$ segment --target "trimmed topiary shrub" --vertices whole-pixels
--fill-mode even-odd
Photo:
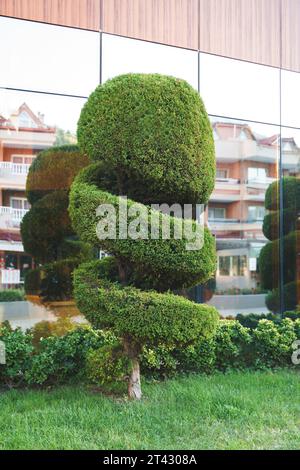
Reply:
[[[103,161],[115,172],[120,183],[128,178],[133,184],[127,184],[128,192],[124,193],[131,198],[130,187],[134,188],[140,178],[143,192],[139,201],[144,202],[149,199],[153,202],[154,195],[161,202],[196,203],[206,203],[214,187],[215,173],[215,157],[211,126],[202,101],[197,92],[183,80],[155,74],[144,75],[140,74],[130,74],[117,77],[96,88],[84,106],[78,124],[78,140],[81,150],[89,155],[93,161]]]
[[[295,306],[299,305],[300,301],[300,281],[294,281],[284,285],[283,290],[283,301],[284,305],[287,310],[291,310],[295,308]],[[267,308],[276,313],[280,313],[280,290],[277,287],[267,294],[266,301]]]
[[[266,296],[266,304],[269,309],[276,313],[280,312],[282,304],[285,310],[294,310],[299,304],[299,298],[296,292],[296,287],[299,264],[298,260],[300,252],[300,228],[298,219],[300,211],[300,180],[295,177],[283,177],[282,182],[283,191],[282,214],[282,229],[284,236],[281,241],[279,237],[280,215],[279,206],[279,182],[277,181],[271,184],[266,191],[265,202],[265,206],[270,212],[265,215],[263,226],[264,235],[270,240],[261,250],[259,258],[259,267],[262,288],[272,291]],[[280,274],[279,257],[280,243],[283,243],[283,263],[282,267],[283,281],[283,291],[282,295],[283,303],[280,302]]]
[[[28,201],[33,204],[46,195],[55,191],[68,191],[76,174],[85,166],[89,164],[89,160],[86,154],[81,153],[77,145],[65,145],[63,146],[56,146],[43,151],[35,159],[30,167],[26,183],[26,193]]]
[[[29,212],[26,213],[21,224],[21,233],[25,251],[33,256],[37,262],[42,263],[54,260],[59,258],[60,244],[64,241],[66,237],[70,237],[74,234],[68,212],[68,208],[69,200],[67,192],[63,191],[55,191],[45,196],[33,205]]]
[[[53,147],[40,153],[30,168],[26,185],[27,196],[32,205],[31,209],[24,217],[21,224],[21,233],[25,251],[33,256],[36,262],[43,265],[34,270],[27,273],[25,277],[25,290],[27,294],[41,295],[44,300],[65,300],[72,297],[72,271],[84,258],[91,258],[91,249],[77,239],[72,226],[68,211],[70,186],[75,176],[88,162],[88,157],[79,151],[77,146],[62,146],[60,147]]]
[[[124,353],[130,361],[131,367],[128,384],[128,395],[133,398],[141,398],[139,359],[144,345],[151,347],[162,343],[169,347],[182,347],[212,335],[218,322],[218,314],[214,307],[197,304],[170,292],[207,281],[214,276],[216,265],[215,241],[208,229],[204,230],[202,248],[188,251],[185,246],[189,240],[185,232],[182,238],[176,236],[183,220],[152,209],[146,204],[155,203],[206,203],[214,186],[215,164],[214,147],[211,127],[203,104],[197,92],[184,81],[167,76],[134,74],[117,77],[98,87],[88,100],[82,111],[78,126],[78,139],[81,150],[96,162],[82,171],[75,179],[71,189],[69,210],[73,225],[81,240],[97,246],[113,255],[112,259],[83,264],[74,272],[74,292],[78,307],[95,328],[110,328],[121,340]],[[124,237],[112,214],[110,221],[116,229],[115,237],[99,237],[99,227],[107,215],[98,210],[99,205],[111,208],[118,219],[119,210],[127,210],[126,229],[135,223],[137,206],[143,215],[139,232],[136,237]],[[158,229],[155,237],[151,237],[149,222],[157,216]],[[185,222],[191,233],[195,233],[196,223],[192,218]],[[164,237],[162,228],[165,221],[170,227],[170,237]],[[128,196],[127,201],[119,197],[124,195]]]

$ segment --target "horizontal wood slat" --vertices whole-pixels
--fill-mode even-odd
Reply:
[[[100,0],[0,0],[0,15],[32,20],[61,25],[71,26],[76,27],[99,31],[100,27]]]

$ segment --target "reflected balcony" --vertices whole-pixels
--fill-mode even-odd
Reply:
[[[248,161],[268,163],[276,163],[278,158],[278,149],[273,147],[265,146],[258,145],[256,141],[252,140],[241,142],[235,139],[221,140],[215,140],[216,157],[217,161],[225,163],[232,163],[243,160]]]
[[[226,218],[208,218],[208,225],[209,229],[213,232],[227,232],[240,231],[238,232],[247,231],[261,231],[262,225],[262,220],[245,220]]]
[[[0,206],[0,229],[5,230],[14,229],[18,229],[20,228],[20,224],[24,216],[28,211],[27,209],[17,209],[7,206]]]
[[[25,189],[27,176],[31,164],[21,164],[9,162],[5,162],[1,161],[0,164],[0,188],[19,189]]]

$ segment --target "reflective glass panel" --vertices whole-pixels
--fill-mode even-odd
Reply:
[[[197,52],[179,48],[168,46],[106,34],[103,34],[102,55],[102,81],[104,82],[108,79],[121,74],[130,73],[159,73],[181,78],[187,80],[196,90],[198,87],[198,56]]]
[[[76,127],[78,118],[85,99],[66,97],[36,93],[24,92],[0,89],[0,289],[12,287],[19,288],[23,287],[25,271],[34,267],[34,261],[24,250],[21,239],[20,226],[24,216],[30,209],[30,205],[26,197],[26,180],[30,166],[39,152],[54,145],[71,144],[76,143]],[[54,315],[42,307],[35,311],[36,307],[28,302],[25,312],[16,303],[16,314],[12,320],[12,326],[30,327],[35,323],[44,319],[55,319]],[[6,308],[3,303],[2,314],[2,321],[7,320],[11,321],[11,310]]]
[[[202,53],[200,56],[200,93],[204,101],[207,110],[209,114],[234,118],[278,124],[280,123],[280,74],[279,69],[221,57]],[[244,136],[241,134],[240,139],[242,140]]]
[[[300,130],[288,128],[282,128],[281,137],[282,167],[282,187],[283,191],[282,200],[283,206],[282,217],[283,221],[282,228],[283,232],[282,245],[283,256],[282,267],[282,272],[283,284],[282,289],[283,293],[282,298],[282,306],[284,311],[296,310],[300,304],[300,226],[299,222],[300,208]],[[274,304],[277,308],[278,300],[274,295]]]
[[[299,111],[300,107],[300,73],[282,70],[281,75],[281,86],[282,108],[282,125],[296,127],[300,128],[300,115]]]
[[[14,88],[37,91],[41,91],[83,96],[87,96],[96,87],[99,82],[100,54],[100,44],[99,33],[77,29],[15,19],[0,17],[1,70],[0,79],[0,86]]]
[[[266,299],[269,288],[268,280],[273,274],[265,274],[268,268],[264,268],[263,278],[260,268],[262,250],[269,241],[270,232],[269,223],[265,218],[268,211],[265,206],[265,197],[269,187],[277,181],[279,156],[280,127],[246,122],[238,120],[211,117],[215,142],[217,169],[215,187],[210,199],[207,210],[207,222],[208,226],[216,238],[218,263],[215,282],[209,282],[205,288],[204,299],[210,299],[208,303],[215,305],[223,316],[235,315],[239,313],[264,313],[269,310]],[[273,281],[278,287],[279,265],[279,253],[276,245],[271,251],[273,262],[272,267],[274,275]],[[278,236],[278,219],[276,213],[272,235]]]

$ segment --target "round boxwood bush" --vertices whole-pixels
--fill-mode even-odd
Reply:
[[[283,202],[283,208],[293,210],[295,214],[300,211],[300,179],[295,177],[287,176],[282,178]],[[279,210],[279,181],[274,181],[276,182],[271,183],[267,189],[265,196],[265,205],[266,209],[271,210]]]
[[[300,281],[294,281],[285,284],[283,288],[283,302],[284,310],[295,310],[300,303]],[[269,310],[276,313],[280,313],[281,306],[280,305],[280,290],[277,288],[271,291],[267,296],[266,300],[266,304]]]
[[[75,176],[84,166],[88,165],[89,161],[87,156],[79,151],[78,145],[65,145],[58,147],[53,147],[43,151],[38,155],[30,167],[26,183],[26,192],[27,198],[32,205],[39,199],[54,190],[69,190],[72,182]]]
[[[259,268],[261,276],[261,288],[269,290],[279,287],[279,239],[278,239],[266,244],[261,250],[259,258]],[[300,232],[292,232],[283,238],[283,257],[284,261],[283,268],[283,275],[284,283],[292,282],[296,278],[297,270],[297,255],[299,251],[300,237]]]
[[[215,158],[214,145],[211,127],[204,105],[199,95],[188,83],[181,79],[153,74],[130,74],[117,77],[96,88],[82,109],[78,125],[78,140],[81,150],[89,155],[92,160],[105,162],[116,171],[119,184],[119,193],[122,194],[123,186],[132,187],[142,178],[144,191],[140,198],[141,202],[153,199],[165,202],[206,203],[214,187],[215,171]],[[127,192],[128,197],[133,196]]]
[[[279,211],[271,211],[265,215],[263,222],[263,232],[266,238],[272,241],[279,238],[279,228],[280,220]],[[282,213],[283,229],[283,235],[287,235],[291,232],[297,230],[300,226],[298,221],[297,214],[293,209],[284,209]]]

